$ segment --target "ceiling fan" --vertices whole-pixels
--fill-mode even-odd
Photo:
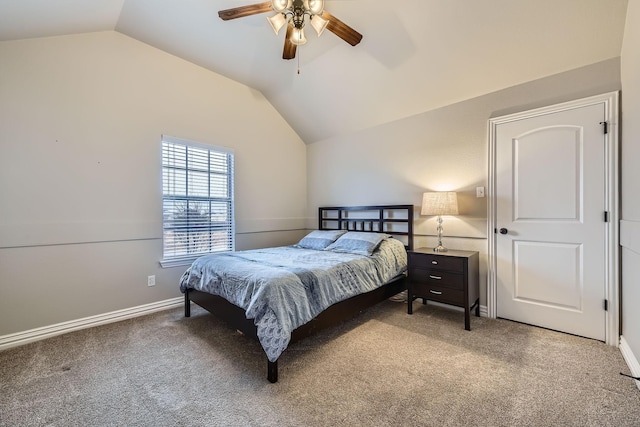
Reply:
[[[309,21],[319,36],[327,29],[354,47],[360,42],[363,36],[352,28],[328,12],[324,10],[324,0],[273,0],[219,11],[219,17],[224,20],[229,20],[273,11],[277,14],[267,18],[277,35],[280,29],[286,25],[286,34],[283,52],[283,59],[295,59],[297,46],[307,42],[304,32],[305,23]]]

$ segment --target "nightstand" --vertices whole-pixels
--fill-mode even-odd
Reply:
[[[469,251],[449,250],[445,252],[435,252],[430,248],[420,248],[408,252],[408,278],[407,282],[408,300],[408,314],[412,314],[412,303],[415,298],[422,298],[424,303],[429,300],[465,308],[465,329],[470,331],[470,310],[475,307],[475,315],[479,317],[479,252]]]

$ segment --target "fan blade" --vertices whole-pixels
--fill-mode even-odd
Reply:
[[[295,58],[296,54],[297,46],[290,41],[290,38],[293,32],[293,26],[287,24],[287,29],[285,39],[283,53],[283,59],[289,60]]]
[[[226,21],[227,20],[234,19],[267,12],[272,11],[271,4],[272,2],[268,1],[266,2],[238,7],[219,11],[218,13],[220,18]]]
[[[362,39],[363,36],[355,30],[337,18],[326,11],[324,11],[322,17],[324,19],[329,21],[326,28],[342,39],[348,43],[353,46],[357,45]]]

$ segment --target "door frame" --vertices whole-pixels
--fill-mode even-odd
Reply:
[[[496,160],[497,131],[500,124],[597,104],[605,104],[605,120],[609,130],[605,137],[605,208],[610,215],[605,229],[605,297],[608,303],[605,319],[605,343],[618,347],[620,339],[619,274],[619,172],[619,91],[608,93],[489,119],[488,124],[489,167],[488,172],[488,223],[487,234],[488,238],[487,283],[487,318],[497,318],[497,259],[496,254],[497,236],[495,231],[497,226],[496,185],[497,185]]]

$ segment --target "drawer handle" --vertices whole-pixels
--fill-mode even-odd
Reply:
[[[430,275],[429,277],[432,279],[441,280],[442,278],[443,277],[439,276]]]
[[[439,264],[438,263],[437,261],[433,260],[430,262],[435,265]]]
[[[443,293],[440,291],[430,290],[430,293],[438,295],[440,295]]]

